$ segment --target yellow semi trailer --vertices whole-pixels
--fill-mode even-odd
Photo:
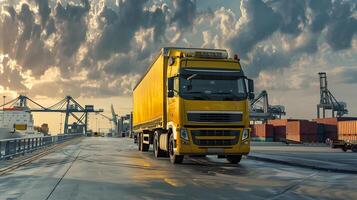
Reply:
[[[243,155],[249,154],[250,148],[250,131],[249,127],[248,98],[254,98],[253,81],[245,76],[240,65],[238,57],[228,59],[228,53],[224,50],[191,48],[163,47],[155,60],[133,90],[133,131],[137,134],[138,150],[147,151],[152,143],[155,157],[164,157],[169,156],[172,163],[181,163],[185,155],[195,156],[216,155],[220,158],[225,158],[232,163],[238,163]]]

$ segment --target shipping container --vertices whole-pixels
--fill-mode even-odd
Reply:
[[[252,137],[271,138],[273,138],[274,127],[272,125],[268,124],[256,124],[252,126]]]
[[[337,134],[338,136],[338,126],[337,128],[338,122],[346,121],[357,120],[357,118],[349,117],[341,117],[339,118],[322,118],[314,119],[317,123],[324,126],[324,141],[328,138],[332,140],[334,140],[338,139]]]
[[[286,139],[295,141],[304,142],[317,142],[317,124],[316,122],[312,122],[305,120],[301,120],[297,121],[291,121],[287,123],[286,130]]]
[[[340,138],[340,135],[349,135],[354,136],[352,135],[357,135],[357,120],[353,121],[342,121],[338,122],[338,135]]]
[[[297,121],[297,119],[275,119],[273,120],[268,120],[267,124],[269,124],[273,126],[274,127],[273,130],[274,136],[273,134],[274,141],[280,142],[278,141],[285,140],[286,138],[286,126],[288,122],[293,121]]]

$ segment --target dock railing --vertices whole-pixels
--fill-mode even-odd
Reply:
[[[0,160],[11,158],[15,156],[21,155],[25,155],[26,153],[30,153],[36,150],[56,144],[64,142],[74,138],[77,137],[83,136],[83,134],[60,134],[62,135],[48,136],[35,137],[17,138],[13,138],[0,140]]]

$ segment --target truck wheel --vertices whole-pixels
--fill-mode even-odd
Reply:
[[[346,144],[342,147],[342,151],[347,152],[348,148],[347,150],[347,145]]]
[[[161,157],[165,157],[166,153],[166,152],[160,149],[159,140],[159,132],[157,131],[155,131],[154,135],[154,139],[153,144],[154,154],[156,158]]]
[[[236,164],[240,162],[242,158],[242,155],[227,155],[227,160],[232,164]]]
[[[173,134],[170,135],[169,144],[169,154],[171,163],[175,164],[179,164],[183,162],[183,160],[184,156],[182,155],[175,155],[174,150],[174,141],[175,143],[174,139]]]
[[[137,138],[137,140],[138,150],[141,151],[141,133],[138,133]]]
[[[142,152],[147,152],[149,149],[149,144],[145,144],[144,142],[144,138],[142,133],[141,136],[140,140],[141,138],[140,142],[141,146],[140,148]]]
[[[353,152],[357,152],[357,144],[356,144],[352,146],[351,149]]]

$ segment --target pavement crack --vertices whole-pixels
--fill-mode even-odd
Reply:
[[[57,182],[54,187],[45,199],[46,200],[48,200],[56,189],[57,187],[66,175],[73,165],[74,163],[78,158],[80,154],[81,150],[82,149],[80,149],[77,154],[73,161],[71,163],[67,170],[65,172]]]
[[[268,198],[266,199],[272,200],[276,199],[280,197],[288,192],[292,190],[298,186],[305,182],[309,179],[310,179],[318,174],[320,172],[317,172],[313,173],[306,177],[300,180],[299,180],[292,184],[287,187],[276,195],[270,198]]]

